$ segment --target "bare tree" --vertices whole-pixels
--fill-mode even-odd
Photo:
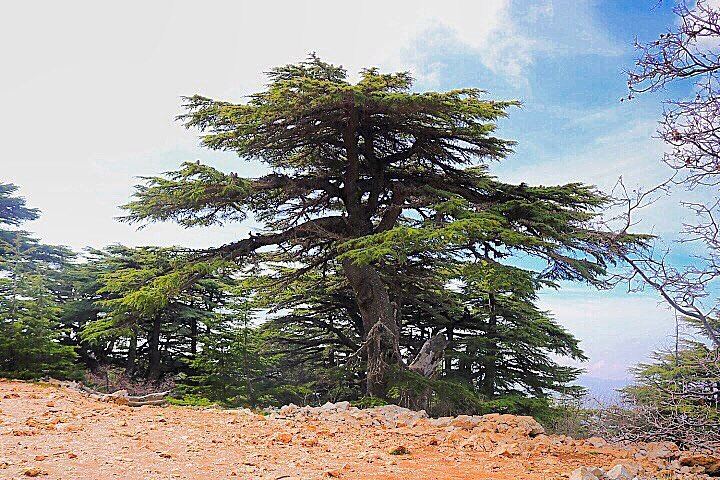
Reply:
[[[718,287],[720,283],[720,205],[717,188],[720,183],[720,24],[720,7],[705,0],[699,0],[693,5],[683,2],[674,9],[678,21],[675,26],[650,43],[635,42],[639,53],[634,70],[628,73],[629,99],[639,94],[663,89],[671,84],[685,82],[693,89],[691,99],[670,99],[666,101],[658,132],[659,137],[670,147],[662,160],[675,172],[668,181],[650,190],[629,192],[622,183],[618,185],[623,212],[620,216],[620,228],[616,230],[618,237],[626,233],[638,211],[674,186],[691,190],[702,189],[706,202],[682,202],[693,213],[692,220],[685,224],[679,241],[697,252],[689,265],[678,266],[669,260],[670,250],[647,249],[630,251],[621,248],[621,257],[631,268],[630,280],[638,279],[656,290],[673,309],[696,324],[716,347],[720,347],[720,299]]]
[[[630,290],[652,287],[683,322],[693,325],[708,341],[681,340],[676,332],[676,346],[673,351],[655,352],[652,364],[635,366],[635,384],[624,391],[625,405],[601,410],[590,421],[590,430],[615,440],[638,441],[671,440],[686,448],[713,450],[720,448],[720,305],[720,201],[718,194],[720,173],[720,7],[706,0],[699,0],[694,4],[683,2],[673,9],[678,20],[673,27],[650,43],[635,42],[639,53],[634,70],[628,73],[629,99],[646,92],[660,91],[671,85],[684,84],[693,92],[687,99],[666,100],[657,135],[669,146],[662,160],[670,169],[667,181],[648,189],[630,190],[620,178],[613,192],[618,214],[605,222],[609,240],[629,269],[617,274],[612,283],[626,282]],[[643,245],[622,245],[621,241],[638,221],[640,211],[670,192],[685,194],[692,191],[701,201],[681,201],[690,213],[674,245],[695,253],[686,261],[679,261],[670,245],[664,247],[649,236]]]

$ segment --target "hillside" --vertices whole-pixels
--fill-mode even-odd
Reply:
[[[683,455],[672,445],[659,444],[610,446],[600,439],[576,440],[566,437],[545,435],[542,427],[531,418],[499,415],[429,419],[418,413],[392,406],[360,411],[343,402],[314,408],[283,407],[278,413],[264,416],[245,410],[231,410],[145,406],[136,408],[98,401],[78,392],[54,385],[4,381],[0,383],[0,478],[105,479],[312,479],[326,478],[361,479],[562,479],[581,467],[601,467],[607,471],[620,463],[626,466],[614,472],[640,470],[641,478],[706,478],[689,473],[703,468],[680,465],[704,460]],[[572,478],[592,480],[592,471],[576,471]]]

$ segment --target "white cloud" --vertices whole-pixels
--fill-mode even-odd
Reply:
[[[556,57],[561,56],[586,55],[617,56],[627,47],[614,42],[599,23],[592,2],[581,0],[546,0],[533,2],[512,2],[511,7],[501,11],[500,28],[494,29],[482,43],[475,43],[460,20],[454,23],[457,40],[462,44],[470,46],[480,53],[486,66],[496,73],[510,75],[516,81],[523,81],[528,68],[540,56]]]
[[[636,104],[619,102],[615,105],[584,110],[540,108],[562,125],[564,135],[561,139],[564,152],[557,157],[540,160],[532,160],[532,164],[509,161],[493,169],[503,180],[518,183],[531,179],[532,183],[548,185],[577,182],[593,185],[610,194],[621,176],[628,190],[638,189],[645,190],[665,182],[674,172],[662,162],[663,153],[667,151],[667,146],[656,136],[657,120],[654,113],[649,114]],[[676,238],[684,223],[692,217],[692,212],[681,205],[681,201],[691,201],[706,198],[709,192],[698,189],[691,193],[677,186],[667,195],[658,195],[658,201],[636,213],[636,220],[642,220],[635,227],[636,231],[648,232],[668,238]],[[589,130],[593,133],[586,142],[568,141],[568,137],[577,132],[586,135]],[[524,144],[520,144],[518,157],[522,158]]]
[[[3,180],[20,184],[32,204],[43,209],[43,217],[31,227],[48,241],[80,247],[89,244],[97,246],[112,242],[205,244],[227,240],[227,232],[184,231],[170,225],[156,226],[139,232],[112,219],[130,195],[135,175],[156,173],[172,168],[185,159],[222,157],[228,165],[228,157],[199,151],[195,132],[187,132],[172,120],[179,111],[179,96],[196,93],[223,98],[238,98],[263,86],[262,72],[276,65],[297,61],[313,50],[333,62],[341,62],[354,71],[364,66],[377,65],[390,69],[411,67],[403,62],[403,48],[447,11],[462,10],[459,2],[441,6],[436,2],[360,2],[350,9],[333,1],[303,1],[285,2],[125,2],[113,5],[94,2],[45,2],[39,15],[39,5],[17,2],[5,6],[0,22],[0,44],[3,74],[0,81]],[[463,26],[464,38],[477,44],[498,26],[506,2],[497,0],[475,3],[467,17],[474,18],[474,31]],[[235,161],[232,168],[242,170],[240,162]]]
[[[504,74],[516,75],[531,62],[533,48],[547,49],[550,42],[534,44],[518,33],[517,18],[507,0],[461,1],[364,1],[349,6],[326,0],[300,0],[291,2],[267,1],[206,2],[173,1],[104,3],[90,1],[4,4],[0,27],[2,74],[0,81],[3,180],[20,184],[31,203],[44,211],[43,217],[31,227],[49,242],[97,246],[111,242],[142,243],[150,242],[202,244],[227,239],[227,234],[184,231],[166,224],[138,232],[111,219],[119,213],[115,206],[128,200],[135,175],[155,173],[172,168],[185,159],[218,157],[198,150],[195,132],[187,132],[172,120],[179,112],[179,96],[198,92],[213,97],[236,99],[263,86],[262,72],[278,64],[297,61],[313,50],[332,62],[343,63],[351,72],[372,64],[391,70],[408,68],[430,83],[441,74],[441,65],[421,64],[428,32],[444,32],[447,38],[436,39],[473,52],[487,67]],[[556,10],[533,8],[533,15],[544,20]]]
[[[633,365],[648,360],[648,354],[654,350],[666,348],[671,344],[675,326],[673,314],[652,295],[627,294],[621,295],[619,291],[611,295],[591,292],[587,290],[577,290],[573,295],[571,289],[564,289],[558,293],[546,293],[541,296],[541,306],[553,313],[555,319],[581,340],[581,346],[589,358],[588,362],[576,365],[586,369],[588,376],[606,379],[625,379],[629,377],[628,368]]]

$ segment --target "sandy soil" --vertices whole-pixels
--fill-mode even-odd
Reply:
[[[455,439],[439,437],[437,428],[371,427],[351,421],[325,421],[321,419],[267,418],[241,411],[179,407],[130,407],[99,402],[67,389],[51,385],[0,381],[0,478],[5,479],[135,479],[309,479],[330,478],[353,479],[560,479],[579,466],[608,467],[629,456],[628,451],[609,447],[596,448],[570,439],[557,446],[547,445],[503,453],[460,442],[467,435],[454,435]],[[404,446],[410,453],[395,456],[389,451]]]

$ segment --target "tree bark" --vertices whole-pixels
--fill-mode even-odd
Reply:
[[[450,376],[452,373],[452,357],[449,356],[445,358],[444,367],[445,375]],[[446,331],[447,343],[450,344],[454,341],[454,328],[451,326],[447,326]]]
[[[432,377],[437,370],[444,357],[444,352],[448,342],[444,334],[440,333],[433,336],[424,343],[419,352],[415,358],[407,368],[426,377]]]
[[[399,347],[399,330],[394,314],[387,289],[379,274],[372,266],[362,265],[356,265],[350,260],[344,260],[343,267],[345,274],[354,292],[363,323],[365,353],[367,357],[367,368],[366,391],[369,396],[385,397],[387,392],[388,372],[393,366],[401,366],[401,361]]]
[[[152,328],[148,342],[149,348],[149,358],[148,379],[154,381],[159,379],[160,375],[160,362],[161,358],[160,351],[160,336],[162,323],[160,314],[156,314],[154,319]]]
[[[133,327],[129,342],[128,353],[126,363],[126,367],[125,372],[127,376],[131,377],[135,373],[137,353],[137,329]]]
[[[197,353],[197,347],[198,327],[198,323],[196,318],[192,318],[190,328],[190,351],[192,356],[195,357]]]
[[[497,371],[496,363],[497,361],[497,317],[495,299],[494,293],[489,293],[489,313],[487,335],[488,349],[485,364],[485,369],[481,392],[488,398],[494,397]]]

